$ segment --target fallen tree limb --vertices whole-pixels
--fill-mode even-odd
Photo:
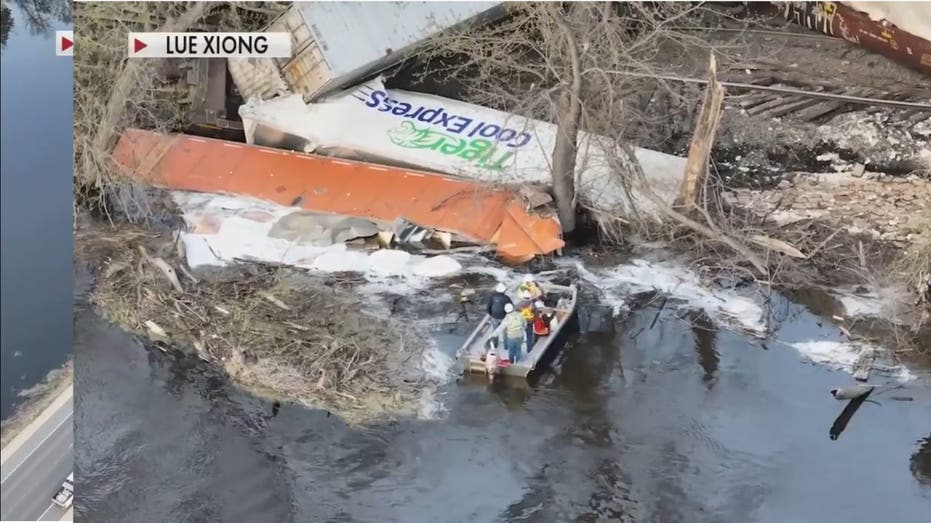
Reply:
[[[145,260],[160,270],[172,287],[175,290],[180,293],[184,292],[176,272],[165,260],[159,257],[153,257],[149,255],[145,248],[140,245],[139,250]]]

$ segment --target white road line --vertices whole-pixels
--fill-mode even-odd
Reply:
[[[43,519],[48,513],[51,510],[56,506],[53,502],[38,518],[39,521],[43,520]]]
[[[73,409],[64,420],[63,420],[50,431],[48,435],[39,442],[20,462],[16,467],[0,480],[0,484],[1,484],[11,477],[42,445],[48,439],[66,422],[73,417]]]

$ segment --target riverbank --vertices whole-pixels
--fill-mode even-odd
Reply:
[[[51,371],[41,383],[21,393],[26,399],[8,419],[2,422],[0,441],[2,448],[3,459],[16,450],[47,418],[62,402],[70,400],[73,394],[73,360],[69,360],[63,367]]]
[[[377,419],[416,415],[430,389],[430,378],[420,363],[427,344],[416,328],[385,315],[374,315],[368,304],[342,287],[353,278],[344,274],[324,279],[291,268],[255,263],[190,272],[171,232],[160,233],[130,226],[87,225],[76,233],[76,251],[78,258],[94,267],[94,283],[88,301],[110,322],[143,339],[151,349],[195,356],[223,374],[233,383],[269,400],[296,403],[333,412],[350,422],[370,422]]]

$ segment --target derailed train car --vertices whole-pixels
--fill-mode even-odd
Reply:
[[[878,5],[874,2],[773,2],[780,8],[785,19],[831,36],[842,38],[866,49],[883,55],[901,64],[931,76],[931,43],[928,38],[931,33],[931,15],[926,4],[891,3]]]

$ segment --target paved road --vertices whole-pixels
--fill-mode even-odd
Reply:
[[[51,499],[67,476],[73,469],[73,399],[58,407],[29,440],[2,464],[2,482],[0,486],[2,497],[0,504],[0,519],[32,521],[43,520],[60,520],[65,512],[52,503]]]

